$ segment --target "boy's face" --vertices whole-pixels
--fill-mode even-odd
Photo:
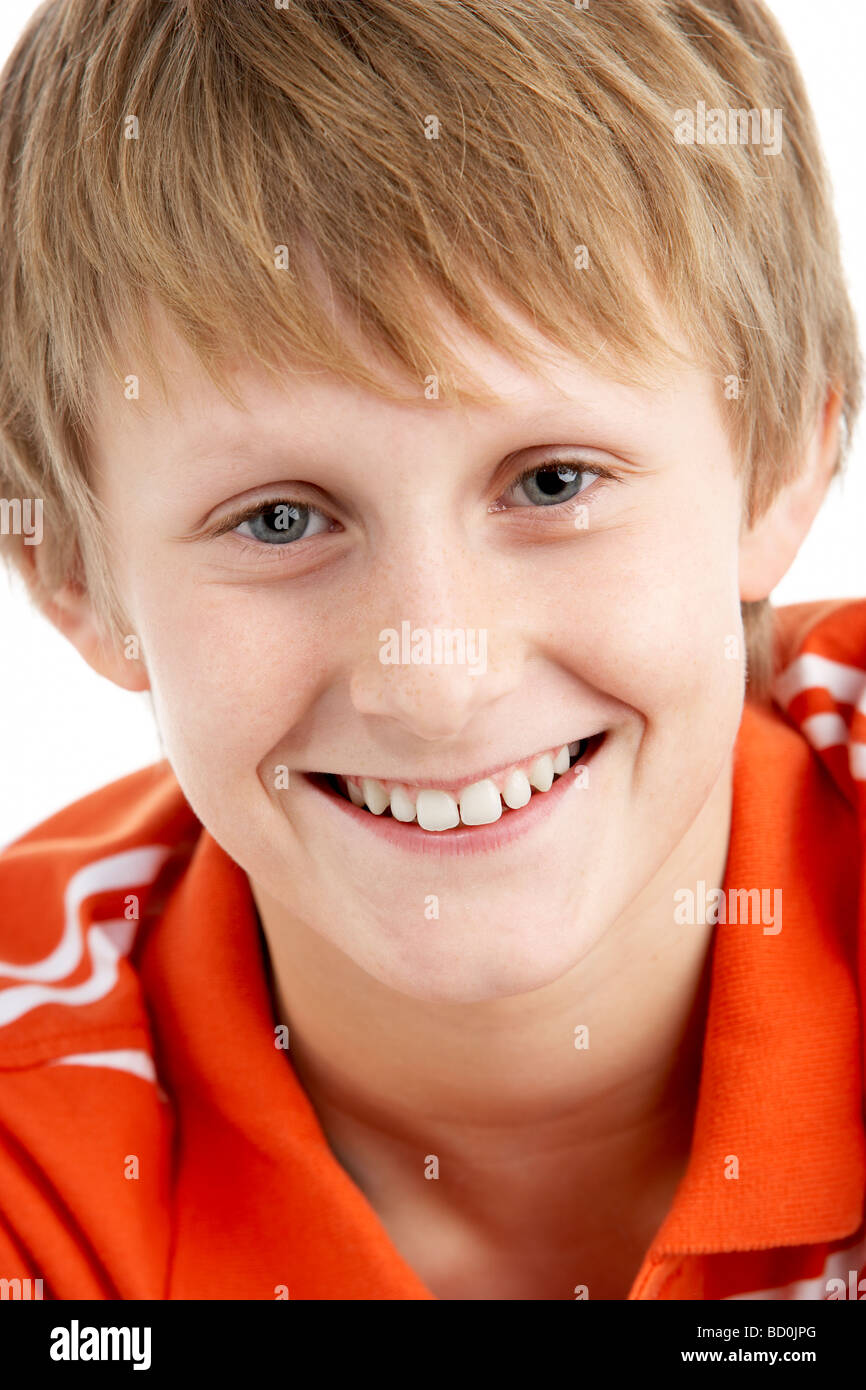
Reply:
[[[728,829],[728,772],[742,707],[744,662],[737,575],[742,496],[714,383],[707,375],[680,372],[660,391],[619,384],[558,353],[545,380],[454,329],[455,342],[501,399],[501,406],[454,409],[419,392],[417,405],[398,404],[320,375],[286,377],[285,390],[244,369],[236,377],[250,413],[233,410],[162,321],[166,359],[177,372],[171,410],[142,377],[139,401],[106,389],[94,432],[97,491],[110,510],[116,584],[139,641],[166,754],[197,817],[249,876],[269,930],[307,927],[384,983],[415,997],[474,1000],[530,991],[559,978],[598,943],[625,950],[611,926],[650,919],[664,932],[673,920],[673,889],[693,885],[708,846],[725,851]],[[309,779],[312,774],[343,774],[416,789],[446,784],[455,792],[502,769],[604,732],[581,773],[570,772],[488,827],[439,832],[360,809]],[[469,644],[465,665],[435,661],[436,630],[462,631]],[[234,533],[212,535],[232,512],[282,500],[295,510],[261,512]],[[408,654],[429,634],[431,660],[401,661],[402,625],[409,624]],[[398,634],[386,662],[384,629]],[[428,815],[448,804],[427,796]]]

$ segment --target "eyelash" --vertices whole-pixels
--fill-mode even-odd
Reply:
[[[555,460],[529,467],[516,477],[506,490],[511,491],[536,474],[546,471],[552,471],[558,467],[572,467],[583,477],[593,476],[596,480],[605,479],[609,481],[616,481],[616,474],[600,465],[581,465],[579,461]],[[577,507],[588,505],[584,498],[595,490],[591,487],[581,491],[565,502],[552,504],[548,507],[528,506],[508,509],[528,513],[527,519],[532,518],[543,524],[542,519],[545,513],[554,512],[557,517],[569,516]]]
[[[210,539],[216,539],[232,533],[239,526],[262,513],[282,505],[288,505],[299,502],[297,498],[283,496],[263,500],[248,508],[230,514],[221,521],[217,529],[210,533]],[[292,545],[272,546],[260,541],[251,540],[247,537],[234,536],[238,547],[260,558],[269,552],[284,552],[291,549]],[[301,503],[310,513],[327,520],[327,515],[322,509]]]
[[[297,503],[298,499],[283,496],[265,499],[251,507],[232,513],[221,521],[217,529],[210,534],[213,539],[232,533],[241,525],[262,513],[281,505]],[[573,466],[579,474],[616,482],[616,474],[599,465],[582,465],[565,460],[554,460],[549,463],[537,464],[526,469],[513,480],[506,491],[510,492],[538,473],[564,466]],[[528,514],[524,519],[531,524],[544,524],[542,519],[545,513],[552,512],[560,518],[569,515],[579,506],[586,506],[585,495],[594,491],[591,486],[562,503],[553,503],[546,507],[527,505],[514,508],[502,508],[490,510],[514,510]],[[292,549],[292,545],[274,546],[237,535],[235,539],[243,551],[252,553],[258,558],[263,558],[263,552],[279,552]],[[327,514],[319,508],[309,505],[309,512],[327,520]]]

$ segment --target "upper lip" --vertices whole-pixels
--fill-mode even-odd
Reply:
[[[467,774],[459,773],[446,779],[438,778],[407,778],[399,775],[383,776],[378,774],[347,772],[340,770],[326,775],[347,777],[359,783],[366,779],[396,784],[409,788],[451,791],[455,789],[465,788],[483,780],[497,776],[509,768],[524,764],[553,750],[557,751],[564,746],[588,741],[597,734],[586,734],[581,736],[551,741],[541,745],[535,750],[502,761],[481,771]]]

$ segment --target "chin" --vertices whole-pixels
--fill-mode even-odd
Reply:
[[[478,923],[465,916],[457,930],[441,920],[421,923],[426,938],[419,943],[417,912],[396,938],[394,918],[388,925],[387,940],[380,940],[379,949],[357,951],[357,937],[348,952],[360,968],[394,992],[429,1003],[476,1003],[528,994],[555,984],[577,966],[598,940],[599,931],[576,921],[574,912],[564,917],[561,911],[545,912],[529,894],[508,913],[505,924],[490,918]]]

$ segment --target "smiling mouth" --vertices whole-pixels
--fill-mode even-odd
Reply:
[[[391,820],[435,834],[460,828],[486,826],[519,815],[523,808],[540,797],[545,797],[556,784],[585,765],[607,735],[603,732],[533,756],[494,775],[465,786],[448,790],[391,781],[326,773],[305,774],[320,789],[347,801],[366,814]]]

